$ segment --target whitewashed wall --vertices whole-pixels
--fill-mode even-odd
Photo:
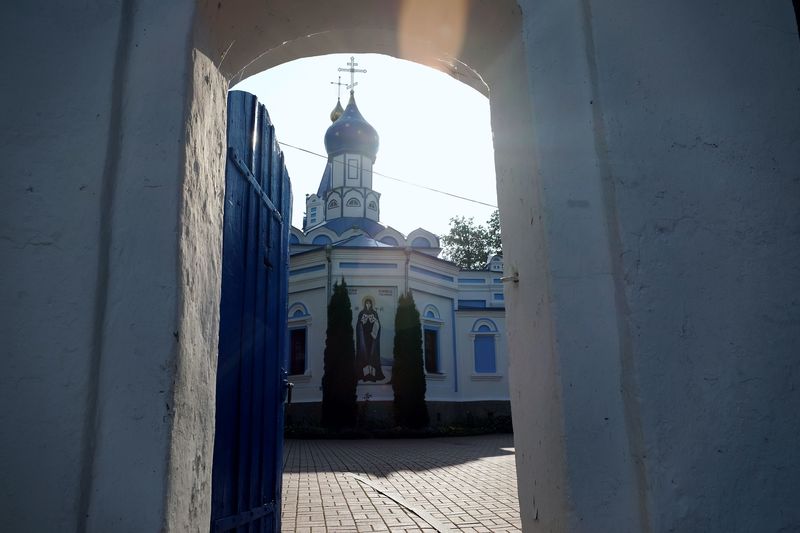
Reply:
[[[800,476],[800,456],[791,436],[800,433],[800,388],[792,382],[798,371],[800,265],[800,180],[800,99],[800,47],[791,3],[617,2],[528,2],[523,5],[543,205],[541,213],[547,230],[555,356],[561,379],[571,508],[568,529],[586,531],[774,531],[798,527],[800,509],[795,504]],[[641,524],[623,527],[620,518],[626,509],[636,509]],[[519,235],[504,217],[504,241]],[[582,28],[578,33],[553,31],[561,27]],[[622,410],[613,391],[622,389]],[[628,484],[636,487],[633,493],[618,490]]]

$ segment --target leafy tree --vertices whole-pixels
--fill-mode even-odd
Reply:
[[[420,428],[428,425],[429,417],[425,401],[426,385],[423,367],[422,331],[420,316],[410,291],[400,296],[395,319],[394,356],[392,383],[394,394],[394,407],[395,421],[398,426],[413,428]]]
[[[341,284],[335,283],[327,311],[327,320],[326,341],[324,353],[324,372],[322,380],[322,426],[331,429],[338,429],[355,426],[356,417],[356,387],[354,333],[352,323],[352,309],[346,284],[343,279]]]
[[[487,222],[487,226],[476,224],[473,217],[468,218],[461,216],[450,218],[450,229],[448,234],[442,238],[444,257],[453,262],[463,269],[480,269],[484,267],[488,256],[501,250],[499,219],[499,213],[496,209]]]
[[[487,233],[488,237],[487,241],[488,247],[487,255],[502,252],[502,247],[500,227],[499,210],[495,210],[491,215],[487,223]]]

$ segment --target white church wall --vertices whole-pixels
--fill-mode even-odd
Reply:
[[[343,187],[345,184],[345,172],[346,166],[344,154],[340,154],[333,157],[332,160],[331,188]]]
[[[456,366],[454,347],[455,330],[453,319],[453,298],[447,296],[447,291],[430,291],[430,288],[422,288],[418,283],[412,283],[411,289],[417,308],[420,313],[423,331],[423,349],[425,344],[424,330],[429,329],[436,332],[438,344],[438,359],[437,372],[426,372],[426,401],[452,401],[457,399],[455,383],[458,373]],[[425,316],[427,309],[434,317]]]
[[[465,271],[461,270],[458,274],[459,299],[460,307],[471,307],[504,308],[505,301],[503,284],[500,279],[503,274],[501,272],[483,271]]]
[[[294,374],[289,376],[289,380],[293,383],[292,403],[316,402],[321,400],[321,380],[324,373],[323,355],[324,351],[327,325],[327,305],[328,301],[326,280],[327,276],[324,271],[322,276],[307,275],[308,279],[304,281],[296,281],[292,283],[288,300],[290,311],[295,304],[301,304],[307,308],[309,317],[293,322],[290,314],[289,329],[297,328],[306,330],[306,368],[304,373],[300,375]]]
[[[306,200],[306,220],[307,227],[311,227],[324,221],[325,219],[325,208],[324,199],[319,197],[315,194],[310,194]]]
[[[343,205],[342,216],[347,217],[363,217],[365,213],[365,207],[363,195],[359,190],[348,190],[343,197]]]
[[[331,192],[327,197],[326,201],[325,214],[325,219],[328,220],[342,216],[342,198],[340,192]]]
[[[369,157],[365,156],[361,156],[361,186],[367,188],[372,189],[373,185],[373,176],[372,172],[373,168],[373,162]]]
[[[370,219],[375,220],[379,220],[380,210],[379,195],[373,192],[369,192],[367,196],[365,202],[365,216]]]

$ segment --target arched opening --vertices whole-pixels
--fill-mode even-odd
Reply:
[[[281,20],[252,3],[235,5],[208,4],[196,20],[195,41],[193,100],[199,103],[206,95],[264,69],[300,57],[335,52],[370,51],[408,59],[439,68],[490,97],[500,212],[506,245],[504,262],[526,283],[514,284],[506,300],[509,313],[508,327],[512,354],[516,348],[549,350],[549,315],[535,304],[546,299],[544,231],[535,216],[530,216],[538,207],[534,156],[529,147],[534,145],[531,110],[521,30],[521,12],[515,2],[448,2],[435,8],[423,3],[374,3],[362,1],[339,6],[277,2],[274,8],[289,15]],[[533,499],[532,475],[535,463],[551,465],[536,480],[558,486],[564,475],[558,436],[558,406],[547,401],[559,387],[555,373],[533,371],[542,362],[537,358],[512,358],[511,386],[525,392],[515,400],[542,407],[534,411],[515,412],[515,445],[531,451],[542,436],[552,430],[554,444],[541,453],[517,455],[516,461],[520,477],[520,498],[525,501]],[[191,143],[215,145],[224,133],[201,116]],[[552,502],[551,508],[566,509],[563,493],[537,494],[537,502]],[[218,167],[217,155],[207,151],[197,156],[207,160],[210,168]],[[527,316],[539,316],[532,329]],[[450,31],[439,33],[444,26]]]

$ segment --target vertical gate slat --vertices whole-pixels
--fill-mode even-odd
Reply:
[[[228,96],[228,145],[232,153],[226,164],[226,187],[223,242],[223,275],[220,320],[219,369],[217,377],[217,406],[212,487],[212,531],[278,531],[280,522],[280,492],[283,426],[283,367],[285,358],[288,281],[288,239],[291,210],[290,188],[283,161],[268,114],[253,95],[234,90]],[[250,174],[280,213],[282,224],[247,180]],[[232,161],[238,156],[249,169],[243,170]]]
[[[239,321],[243,292],[243,269],[245,252],[240,237],[246,224],[244,206],[249,195],[246,183],[241,180],[227,178],[238,173],[232,161],[226,160],[226,185],[223,242],[223,272],[220,314],[221,320],[217,382],[217,402],[214,456],[214,470],[229,471],[236,466],[238,451],[233,440],[239,425],[237,402],[220,401],[235,395],[235,376],[239,376],[241,361],[241,332],[236,325]],[[249,128],[247,108],[253,105],[249,98],[235,98],[228,101],[228,144],[237,147],[246,147]],[[212,491],[217,497],[212,499],[212,516],[225,516],[238,497],[233,478],[216,476],[212,481]]]
[[[264,479],[261,474],[265,450],[269,443],[271,428],[264,415],[265,384],[271,383],[272,379],[267,367],[268,358],[260,358],[254,362],[252,378],[253,393],[252,404],[253,408],[252,415],[252,461],[249,483],[252,505],[254,506],[265,497],[263,486]],[[272,217],[262,204],[261,216],[259,220],[257,256],[259,275],[255,281],[256,306],[254,319],[259,325],[256,334],[255,343],[258,353],[269,353],[267,328],[270,322],[268,314],[268,282],[267,278],[268,268],[266,264],[267,250],[265,237],[271,229],[270,225]],[[264,159],[270,157],[264,152],[270,137],[264,132],[267,128],[266,112],[263,106],[259,106],[258,117],[258,131],[259,139],[256,144],[253,167],[254,173],[263,189],[264,183],[270,180],[269,174],[265,171]],[[259,519],[251,525],[250,531],[259,531],[265,519]]]
[[[256,263],[258,238],[257,231],[257,221],[260,202],[251,192],[243,203],[245,226],[243,230],[243,237],[245,253],[244,262],[244,278],[241,317],[241,361],[238,387],[239,421],[237,474],[237,497],[235,511],[240,513],[250,509],[248,474],[251,460],[252,410],[252,393],[251,380],[254,358],[258,357],[254,343],[256,325],[254,321],[254,310],[256,297],[254,283],[258,273],[258,268]],[[249,117],[247,127],[246,146],[242,147],[240,153],[251,169],[253,162],[253,143],[257,130],[257,103],[254,96],[252,100],[253,106],[247,110]]]
[[[271,350],[280,355],[274,363],[274,371],[280,380],[280,373],[283,356],[279,351],[279,347],[276,342],[279,335],[275,328],[277,326],[283,327],[283,322],[280,322],[279,309],[282,290],[277,281],[277,274],[279,269],[278,254],[279,250],[274,241],[275,232],[271,232],[269,236],[269,260],[273,267],[268,274],[268,285],[270,294],[268,312],[272,318],[268,325]],[[278,166],[277,147],[275,140],[274,128],[270,127],[265,138],[265,144],[269,143],[267,147],[271,155],[268,164],[268,172],[272,179],[265,186],[265,191],[276,206],[280,205],[277,201],[275,185],[279,175]],[[278,418],[275,407],[282,404],[279,389],[274,389],[266,392],[265,399],[265,412],[274,425],[282,425],[282,421]],[[266,480],[274,477],[279,464],[275,462],[273,456],[264,462],[262,475]],[[281,490],[279,485],[276,490]]]

